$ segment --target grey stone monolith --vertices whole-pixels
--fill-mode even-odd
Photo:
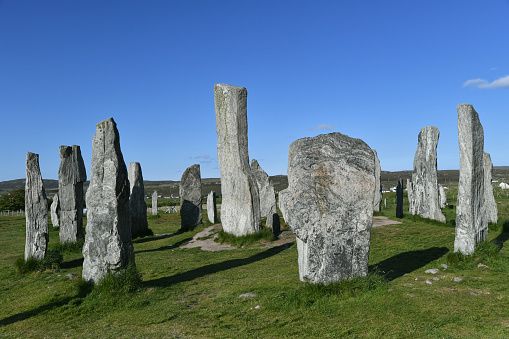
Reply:
[[[53,198],[53,199],[52,203],[50,207],[51,219],[52,226],[56,228],[59,227],[59,218],[60,206],[59,202],[58,193],[56,193]]]
[[[492,176],[493,166],[490,154],[485,152],[484,155],[484,175],[485,181],[484,179],[485,195],[485,209],[487,221],[491,223],[498,223],[498,211],[497,204],[494,197],[492,182]]]
[[[131,233],[133,237],[148,230],[147,211],[147,206],[143,196],[145,196],[143,178],[141,166],[139,162],[130,162],[128,169],[128,177],[130,185],[130,193],[129,202],[131,221]]]
[[[252,159],[251,164],[251,169],[253,173],[257,183],[259,192],[260,202],[260,209],[261,217],[266,217],[266,226],[272,229],[274,234],[279,234],[280,230],[280,226],[279,217],[277,213],[277,209],[275,192],[274,187],[268,175],[260,166],[256,159]]]
[[[83,252],[84,259],[83,266],[83,279],[96,283],[101,280],[109,270],[114,271],[130,264],[135,265],[134,250],[131,238],[131,222],[129,206],[130,187],[127,170],[120,147],[120,140],[115,121],[111,118],[103,121],[96,125],[96,133],[93,137],[92,160],[90,184],[86,194],[87,216],[87,223],[85,241]]]
[[[247,128],[247,90],[242,87],[237,87],[224,84],[216,84],[214,88],[215,102],[216,131],[218,136],[217,147],[218,160],[221,177],[221,191],[222,195],[221,212],[221,219],[223,230],[236,236],[241,236],[261,231],[261,219],[258,186],[250,167],[249,162]]]
[[[418,145],[414,159],[414,167],[412,175],[412,180],[410,184],[411,198],[409,201],[409,213],[413,215],[418,215],[424,218],[436,220],[444,223],[447,220],[440,210],[439,198],[437,168],[437,155],[436,150],[439,138],[439,131],[437,127],[433,126],[428,126],[421,129],[418,138]]]
[[[26,158],[25,204],[26,228],[25,261],[32,257],[38,260],[44,259],[49,241],[48,216],[48,204],[43,183],[39,165],[39,155],[34,153],[28,152]]]
[[[472,105],[465,104],[461,104],[457,106],[458,118],[458,135],[460,162],[459,179],[456,214],[456,227],[454,248],[454,252],[460,252],[465,255],[473,254],[479,242],[487,238],[488,230],[488,223],[485,210],[484,140],[484,132],[477,113]]]
[[[443,186],[439,184],[439,196],[440,208],[446,208],[447,206],[447,196],[445,190]]]
[[[152,215],[157,215],[158,213],[158,192],[156,191],[154,191],[152,195]]]
[[[187,168],[182,175],[179,186],[180,204],[181,226],[181,231],[187,231],[202,223],[202,195],[201,188],[202,190],[201,179],[200,166],[198,163]]]
[[[398,184],[396,190],[396,217],[399,218],[403,218],[404,215],[403,212],[404,195],[403,180],[399,179],[401,180],[398,180]]]
[[[329,284],[337,281],[367,274],[370,244],[370,236],[373,218],[373,200],[375,189],[375,181],[374,154],[369,146],[360,139],[354,139],[340,133],[332,133],[309,138],[295,140],[289,147],[288,166],[288,188],[279,192],[280,208],[287,223],[296,235],[297,243],[300,281]]]
[[[59,151],[60,157],[59,176],[59,191],[60,213],[60,242],[64,243],[68,242],[73,243],[80,239],[84,239],[83,218],[83,183],[87,180],[86,172],[80,149],[80,146],[74,145],[72,146],[60,146]]]
[[[210,223],[214,224],[218,221],[217,214],[217,208],[216,201],[217,197],[215,192],[211,191],[207,196],[207,213],[208,219]]]
[[[378,158],[376,150],[371,150],[373,151],[375,159],[375,188],[373,206],[373,211],[380,212],[381,210],[381,203],[383,196],[382,192],[381,179],[381,168],[379,158]]]

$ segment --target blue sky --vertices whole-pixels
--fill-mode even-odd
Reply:
[[[490,153],[495,166],[509,165],[507,127],[509,123],[509,1],[437,1],[257,1],[0,1],[0,114],[1,120],[0,181],[24,178],[26,151],[40,154],[42,178],[57,179],[59,162],[58,146],[80,144],[88,173],[90,169],[92,137],[97,123],[112,116],[117,123],[125,162],[140,161],[145,180],[179,180],[184,170],[195,162],[201,164],[202,177],[220,177],[217,162],[213,86],[218,83],[247,87],[249,152],[270,175],[286,174],[288,147],[295,139],[336,131],[363,140],[378,152],[383,171],[411,170],[420,128],[430,125],[438,126],[441,133],[438,148],[438,169],[459,169],[456,108],[459,103],[473,103],[485,130],[485,151]]]

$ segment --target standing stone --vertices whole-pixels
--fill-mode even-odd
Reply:
[[[147,206],[144,197],[144,188],[143,177],[141,167],[139,162],[130,162],[128,169],[128,177],[130,185],[130,193],[129,202],[131,221],[131,233],[133,237],[144,232],[144,231],[148,230],[147,211]]]
[[[409,186],[412,193],[409,202],[409,214],[416,215],[426,218],[440,221],[445,223],[446,219],[440,210],[437,173],[437,156],[436,152],[439,136],[439,131],[437,127],[433,126],[426,126],[420,132],[418,138],[418,145],[414,160],[414,167],[412,175],[412,181]]]
[[[202,211],[201,180],[200,166],[198,163],[187,168],[184,172],[181,178],[179,187],[180,203],[181,227],[181,231],[185,231],[193,229],[198,224],[202,223]]]
[[[473,254],[478,243],[487,238],[488,230],[488,223],[485,208],[484,142],[484,132],[477,113],[472,105],[465,104],[461,104],[457,106],[458,116],[458,133],[460,164],[458,192],[456,214],[456,231],[454,247],[454,252],[460,252],[465,255]]]
[[[410,204],[410,200],[411,202],[413,198],[412,196],[412,192],[413,194],[412,189],[411,181],[408,177],[407,180],[407,197]],[[402,184],[403,186],[403,181]]]
[[[440,208],[446,208],[447,206],[447,196],[445,190],[443,186],[439,184],[439,194]]]
[[[217,214],[217,208],[216,201],[217,197],[215,192],[213,191],[212,191],[208,194],[207,199],[207,213],[208,219],[210,223],[214,224],[218,221]]]
[[[403,218],[403,201],[404,193],[403,182],[400,178],[400,180],[398,180],[398,184],[396,190],[396,198],[397,202],[396,209],[396,217],[399,218]]]
[[[273,234],[279,234],[280,230],[280,222],[279,217],[277,213],[277,209],[275,193],[274,187],[269,177],[265,171],[260,167],[256,159],[252,159],[251,164],[251,169],[253,173],[257,183],[259,192],[260,202],[260,209],[261,217],[266,217],[266,226],[272,229]]]
[[[115,270],[126,266],[130,263],[134,266],[134,250],[131,238],[131,221],[129,209],[129,194],[130,188],[127,170],[120,148],[119,134],[114,119],[110,118],[99,123],[96,127],[96,133],[93,137],[92,162],[90,184],[86,194],[87,216],[87,229],[83,251],[84,260],[82,277],[87,281],[99,282],[109,270]]]
[[[494,196],[492,182],[492,174],[493,166],[490,155],[489,153],[484,153],[484,175],[485,181],[484,179],[485,195],[485,209],[487,221],[491,223],[498,223],[498,210],[496,202]]]
[[[43,183],[39,165],[39,155],[28,151],[26,161],[25,205],[26,227],[25,261],[32,257],[38,260],[42,260],[45,256],[49,240],[48,217],[48,204]]]
[[[242,87],[237,87],[224,84],[216,84],[214,89],[215,101],[216,130],[218,137],[217,145],[218,161],[220,170],[222,198],[221,209],[221,218],[223,230],[236,236],[241,236],[261,231],[261,225],[260,202],[258,188],[256,181],[249,165],[247,129],[247,90]]]
[[[157,215],[158,213],[158,192],[156,191],[154,191],[152,195],[152,215]]]
[[[359,139],[354,139],[340,133],[332,133],[309,138],[298,139],[290,145],[288,164],[288,188],[279,193],[280,208],[286,221],[297,237],[298,256],[300,280],[327,284],[357,276],[365,276],[368,272],[368,264],[371,232],[373,217],[373,200],[375,189],[375,181],[374,154],[367,144]]]
[[[56,193],[53,198],[53,199],[52,203],[50,207],[51,217],[52,226],[56,228],[59,227],[59,218],[60,206],[59,202],[58,193]]]
[[[84,164],[79,146],[74,145],[72,146],[60,146],[59,151],[60,155],[59,178],[60,223],[60,239],[61,243],[69,242],[73,243],[80,239],[84,239],[83,218],[83,183],[87,178]]]
[[[381,183],[381,168],[379,158],[378,158],[376,150],[373,149],[374,156],[375,160],[375,188],[373,206],[373,211],[380,212],[381,212],[381,202],[383,197]]]

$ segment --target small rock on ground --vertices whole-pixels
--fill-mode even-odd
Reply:
[[[461,282],[463,279],[459,277],[456,277],[452,280],[455,282]]]
[[[434,274],[438,273],[439,269],[435,268],[433,269],[429,269],[425,271],[425,273],[430,274]]]
[[[242,294],[238,297],[256,297],[256,294],[252,293],[245,293],[243,294]]]

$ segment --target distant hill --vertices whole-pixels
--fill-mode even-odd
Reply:
[[[163,196],[178,195],[179,191],[179,181],[152,181],[146,180],[144,183],[146,195],[150,196],[154,191]],[[406,187],[406,179],[412,177],[412,170],[391,172],[387,171],[381,171],[381,177],[382,185],[384,189],[396,186],[398,179],[402,179]],[[447,186],[450,182],[459,182],[459,170],[438,170],[438,182]],[[220,178],[202,178],[202,193],[205,195],[211,191],[215,191],[219,195],[221,191]],[[25,179],[17,179],[13,180],[0,182],[0,195],[7,193],[13,190],[25,187]],[[493,173],[493,179],[501,181],[509,181],[509,166],[494,166]],[[277,175],[275,176],[270,176],[276,191],[280,191],[288,187],[288,180],[286,175]],[[58,191],[58,180],[43,179],[44,184],[48,198],[49,198]],[[88,188],[89,180],[84,185],[85,190]]]

